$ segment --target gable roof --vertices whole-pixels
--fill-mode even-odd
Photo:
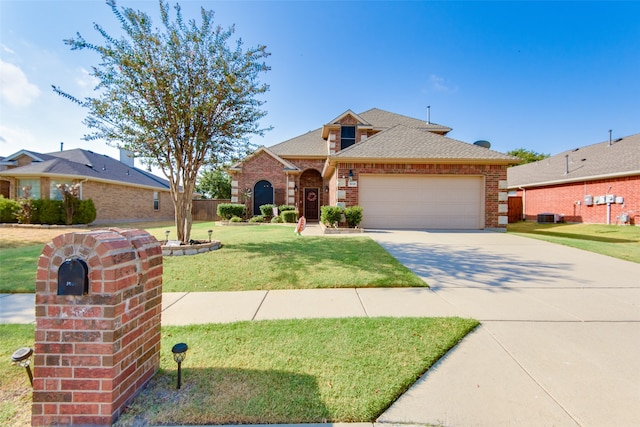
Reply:
[[[430,132],[445,134],[452,130],[451,128],[402,115],[375,108],[374,108],[361,113],[357,114],[350,110],[346,111],[322,127],[269,147],[272,152],[277,155],[283,157],[289,157],[302,158],[306,157],[321,158],[325,158],[329,155],[328,151],[326,130],[328,126],[334,125],[346,116],[350,115],[365,127],[378,131],[384,131],[398,125]]]
[[[81,149],[74,149],[65,151],[44,154],[28,152],[35,161],[27,165],[0,171],[0,176],[11,177],[45,176],[52,177],[70,177],[113,182],[124,184],[149,187],[166,190],[170,188],[169,182],[146,171],[125,164],[108,156]],[[7,157],[13,159],[24,154],[25,150]],[[34,159],[41,159],[40,161]]]
[[[507,171],[508,183],[509,188],[541,186],[580,181],[618,177],[623,176],[640,175],[640,133],[611,141],[606,141],[566,151],[539,161],[509,168]]]
[[[519,162],[517,158],[482,147],[453,139],[434,133],[401,125],[397,125],[389,129],[381,132],[330,157],[335,160],[344,161],[364,160],[371,161],[418,161],[422,162],[430,160],[441,162],[462,162],[467,163],[472,162],[508,164]]]
[[[284,159],[283,159],[264,146],[261,146],[247,157],[237,162],[230,167],[229,166],[229,170],[233,170],[238,171],[242,170],[242,165],[249,160],[254,157],[263,152],[270,156],[279,162],[283,165],[283,169],[287,171],[297,171],[301,170],[298,167]]]

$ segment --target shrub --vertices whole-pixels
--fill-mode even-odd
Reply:
[[[284,210],[286,211],[282,211],[280,215],[284,223],[296,223],[298,214],[295,210]]]
[[[295,206],[289,205],[283,205],[279,206],[279,212],[281,213],[285,211],[295,211]]]
[[[226,220],[230,220],[234,217],[240,217],[244,216],[245,208],[245,204],[222,203],[217,206],[217,215]]]
[[[263,215],[256,215],[249,219],[249,222],[254,223],[261,223],[265,221],[265,219]]]
[[[20,208],[16,215],[18,222],[24,224],[31,224],[33,217],[34,213],[33,204],[34,201],[31,197],[31,186],[22,187],[22,197],[20,197],[18,201]]]
[[[34,200],[32,206],[34,211],[31,219],[32,223],[41,224],[63,224],[65,223],[64,219],[65,215],[62,201],[56,200],[40,199],[38,200]]]
[[[262,216],[267,217],[272,217],[273,215],[273,208],[275,208],[275,205],[271,204],[264,204],[266,205],[261,205],[259,208],[261,212]]]
[[[16,201],[12,199],[6,199],[0,195],[0,223],[14,223],[18,221],[16,215],[20,210],[20,204]]]
[[[81,200],[77,209],[74,214],[72,224],[89,224],[93,222],[97,216],[97,212],[94,203],[91,198],[87,200]]]
[[[357,227],[361,223],[363,215],[363,208],[360,206],[353,206],[345,209],[344,214],[349,227]]]
[[[321,207],[321,222],[327,226],[336,226],[341,220],[343,209],[338,206],[330,206],[326,205]]]
[[[270,222],[273,223],[282,223],[283,221],[283,219],[279,216],[276,216],[272,217]]]
[[[235,216],[234,216],[230,218],[230,222],[239,223],[243,221],[241,217]]]

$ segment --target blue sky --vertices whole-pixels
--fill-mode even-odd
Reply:
[[[182,0],[184,17],[199,19],[199,6],[216,11],[216,23],[225,27],[235,24],[236,34],[249,46],[266,44],[272,69],[261,77],[271,88],[264,98],[268,114],[261,124],[275,128],[253,143],[268,146],[317,128],[349,109],[358,113],[375,107],[425,120],[430,105],[431,121],[454,128],[449,136],[463,141],[490,140],[493,149],[503,152],[520,147],[551,154],[606,140],[612,128],[613,138],[640,133],[640,2],[548,2],[258,1],[230,1]],[[102,43],[92,23],[99,23],[113,35],[119,35],[118,22],[102,0],[63,1],[0,0],[0,157],[25,149],[43,152],[59,151],[61,141],[66,149],[83,148],[117,157],[117,150],[97,141],[85,142],[84,110],[52,92],[52,83],[79,97],[89,96],[94,84],[86,71],[100,59],[91,52],[69,50],[62,40],[79,32],[91,42]],[[118,1],[119,5],[142,10],[157,18],[157,1]]]

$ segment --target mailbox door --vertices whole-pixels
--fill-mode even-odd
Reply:
[[[58,271],[58,295],[83,295],[88,293],[88,271],[87,264],[82,260],[74,257],[63,262]]]

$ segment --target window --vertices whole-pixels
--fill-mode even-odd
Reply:
[[[356,143],[356,126],[341,126],[341,138],[340,149],[343,150]]]
[[[155,211],[158,211],[159,209],[159,193],[155,191],[153,193],[153,206]]]
[[[17,193],[20,198],[24,197],[24,193],[23,188],[31,186],[30,193],[30,198],[35,199],[40,199],[40,179],[36,178],[34,179],[19,179],[18,184]]]
[[[61,184],[65,184],[70,187],[74,183],[70,180],[51,180],[50,182],[49,197],[50,200],[62,200],[62,196],[60,191],[57,189],[57,185]]]

